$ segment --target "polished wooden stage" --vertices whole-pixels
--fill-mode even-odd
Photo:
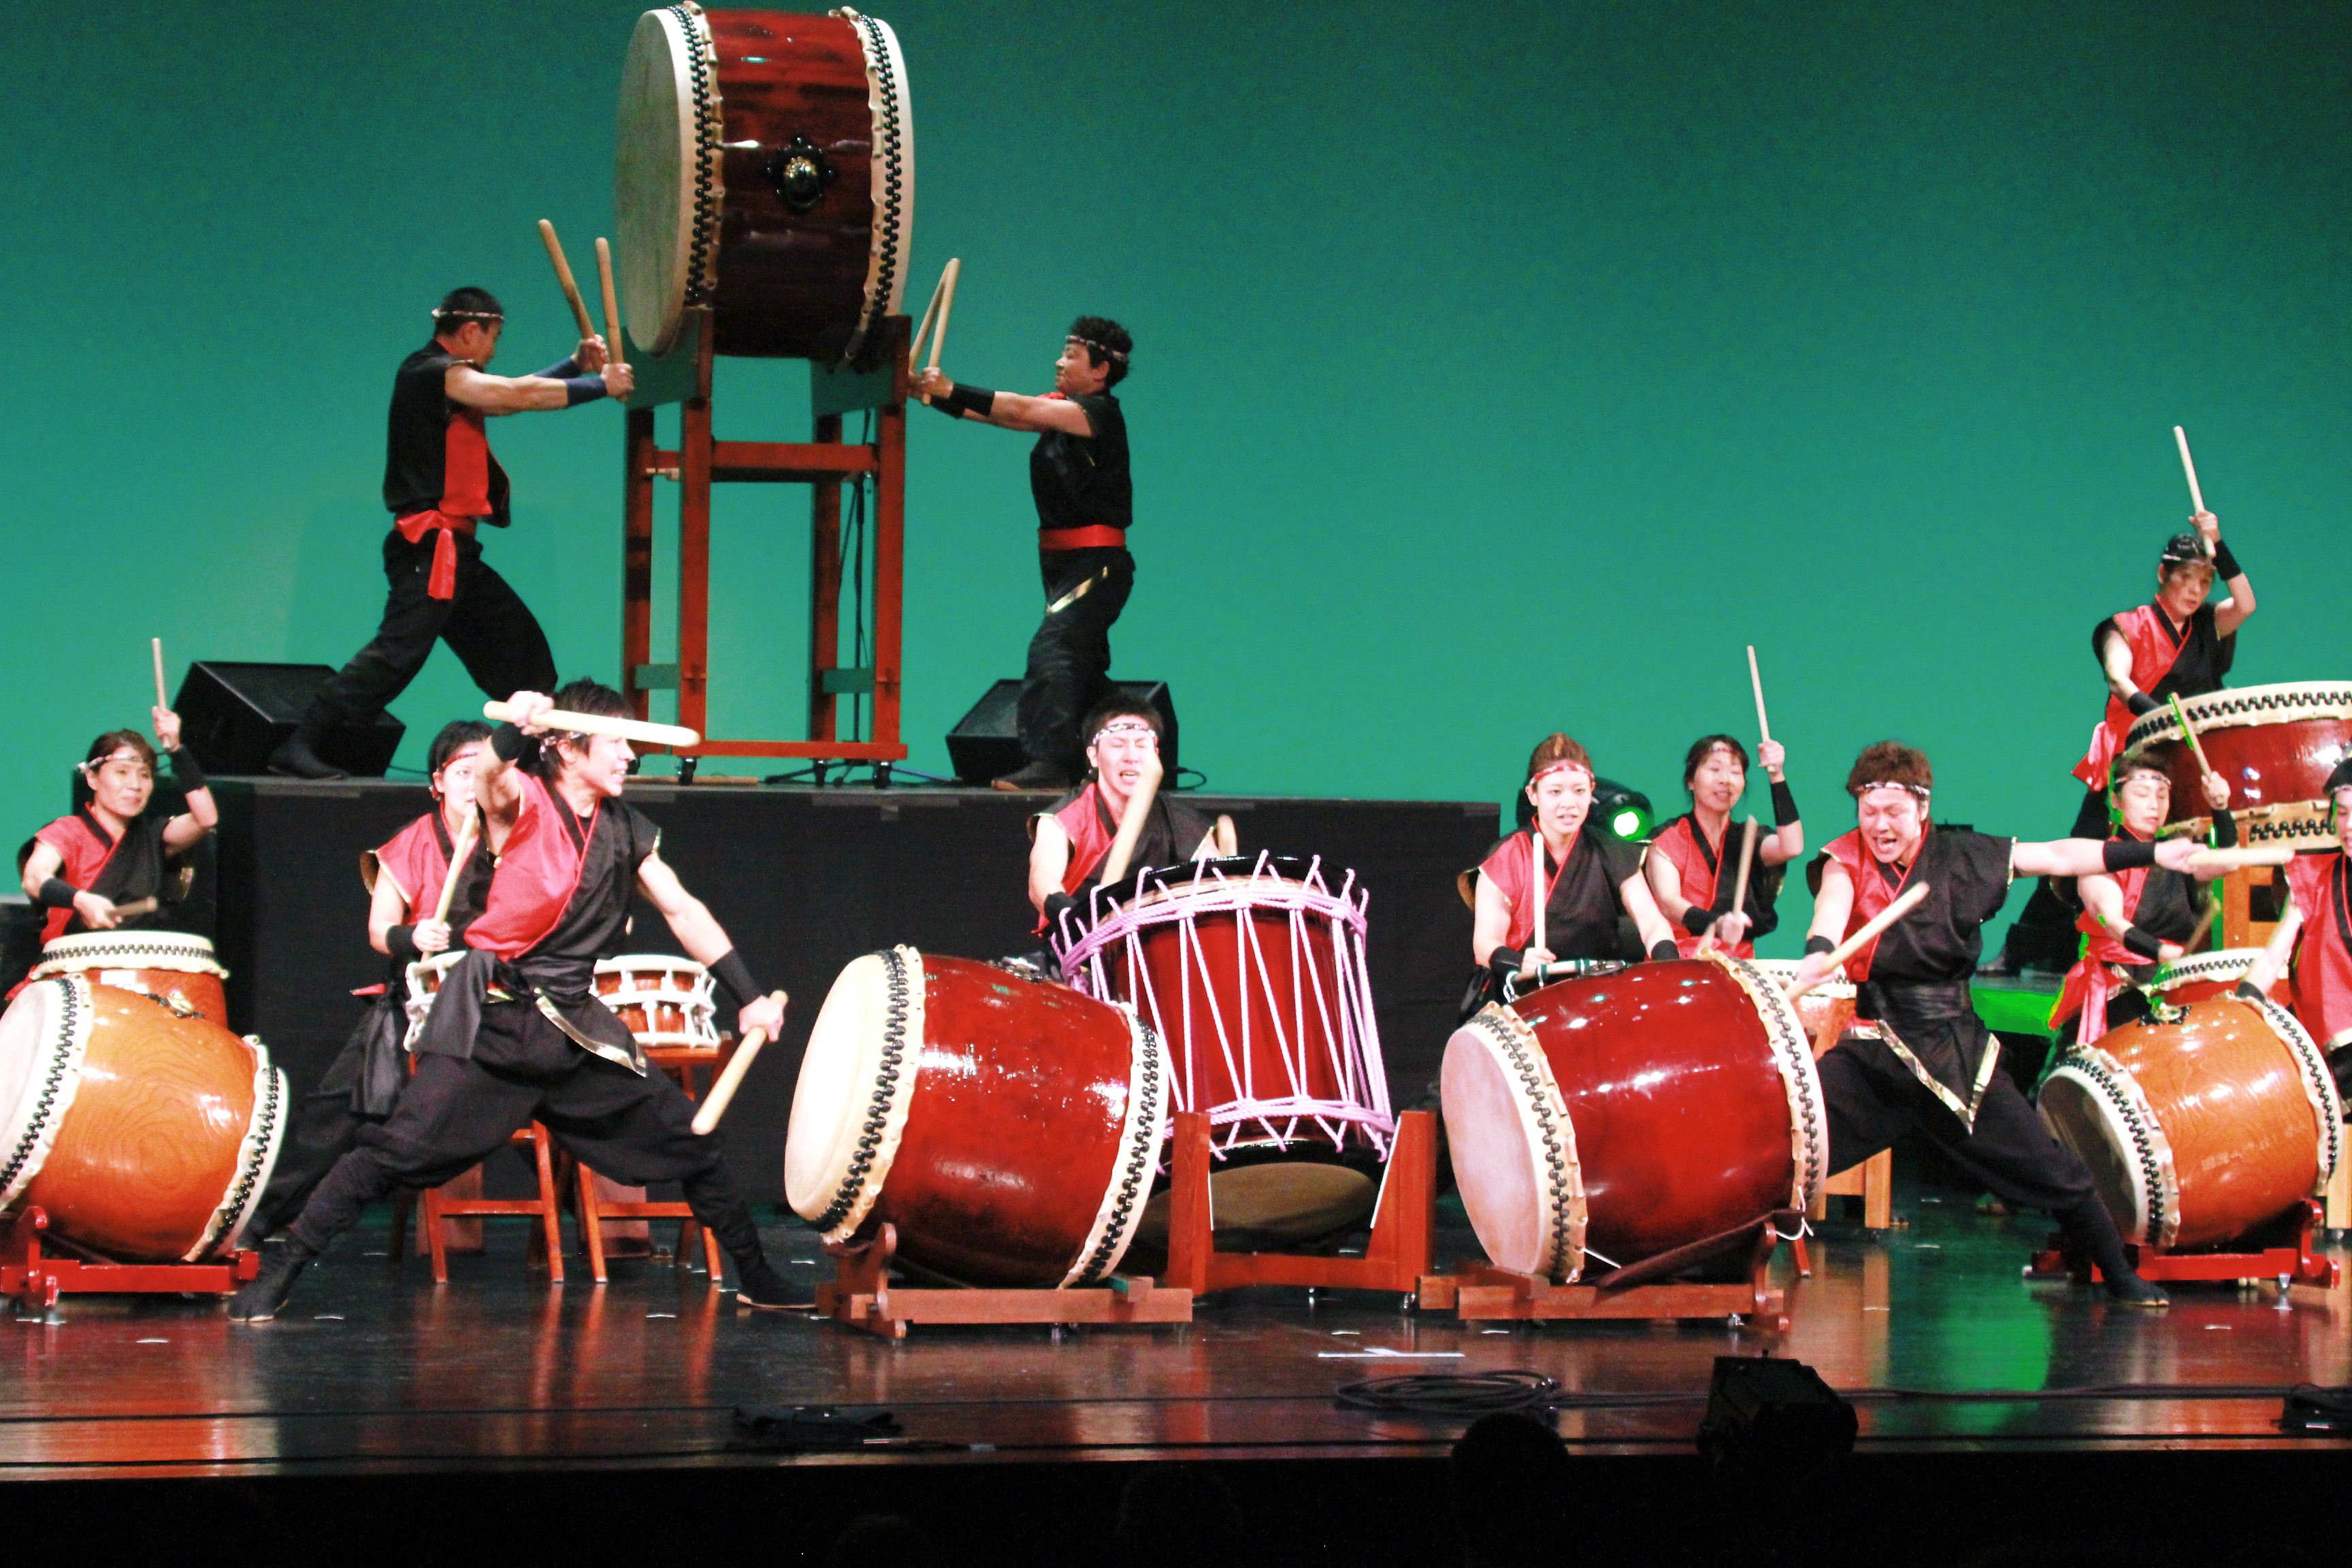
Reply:
[[[613,1284],[550,1286],[526,1268],[523,1226],[493,1226],[488,1253],[456,1261],[452,1284],[436,1289],[420,1261],[385,1259],[386,1229],[371,1223],[311,1272],[290,1316],[262,1327],[232,1324],[215,1302],[71,1299],[47,1319],[11,1322],[0,1399],[0,1475],[69,1484],[0,1491],[0,1514],[36,1532],[111,1498],[152,1521],[256,1514],[270,1531],[355,1528],[436,1551],[500,1542],[524,1552],[572,1532],[723,1546],[744,1531],[811,1551],[862,1507],[907,1512],[959,1546],[949,1561],[1075,1561],[1111,1517],[1124,1460],[1220,1459],[1255,1530],[1290,1552],[1381,1561],[1389,1546],[1448,1551],[1441,1461],[1463,1420],[1372,1415],[1334,1402],[1342,1384],[1402,1373],[1529,1369],[1559,1381],[1558,1426],[1598,1489],[1585,1504],[1599,1529],[1639,1531],[1701,1561],[1715,1513],[1693,1442],[1716,1356],[1772,1352],[1807,1361],[1858,1406],[1872,1502],[1843,1505],[1841,1530],[1900,1529],[1937,1510],[1943,1545],[2085,1522],[2057,1478],[2073,1475],[2115,1506],[2172,1508],[2177,1546],[2207,1526],[2192,1498],[2255,1487],[2282,1506],[2236,1517],[2263,1540],[2311,1524],[2288,1503],[2315,1463],[2340,1478],[2352,1444],[2283,1436],[2275,1423],[2291,1385],[2352,1384],[2352,1296],[2347,1289],[2180,1288],[2168,1311],[2129,1313],[2074,1287],[2021,1277],[2044,1220],[1980,1215],[1968,1194],[1918,1187],[1906,1173],[1897,1209],[1910,1223],[1879,1237],[1835,1221],[1813,1237],[1811,1279],[1778,1265],[1791,1304],[1785,1337],[1717,1322],[1492,1326],[1402,1310],[1396,1297],[1266,1289],[1210,1299],[1187,1328],[919,1328],[897,1346],[804,1316],[743,1315],[699,1273],[649,1261],[618,1265]],[[856,1454],[786,1454],[744,1445],[736,1408],[823,1404],[887,1409],[904,1436]],[[771,1224],[769,1244],[796,1279],[818,1277],[814,1236],[796,1225]],[[1442,1204],[1441,1258],[1476,1256],[1456,1206]],[[1039,1509],[1087,1529],[1011,1550]],[[179,1478],[180,1486],[90,1485],[127,1478]]]

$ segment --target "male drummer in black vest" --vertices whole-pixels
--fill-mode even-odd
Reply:
[[[486,289],[462,287],[448,293],[435,312],[435,337],[404,360],[395,376],[390,411],[383,497],[394,522],[382,547],[390,594],[377,636],[317,692],[295,731],[268,759],[271,771],[308,778],[342,777],[342,770],[318,752],[323,739],[341,727],[368,725],[420,672],[437,640],[446,641],[487,697],[551,689],[558,679],[551,651],[541,626],[516,592],[483,560],[477,528],[509,524],[509,480],[488,447],[486,417],[567,408],[606,397],[625,397],[634,386],[629,366],[610,361],[601,336],[583,337],[570,358],[532,375],[505,378],[485,373],[503,330],[503,308]]]
[[[1131,592],[1135,565],[1125,543],[1133,509],[1124,411],[1111,391],[1128,374],[1132,343],[1128,331],[1104,317],[1082,316],[1073,323],[1055,367],[1055,392],[1042,396],[987,391],[926,370],[917,384],[918,392],[943,413],[1040,435],[1031,457],[1031,482],[1040,524],[1039,550],[1046,611],[1030,646],[1017,719],[1025,765],[993,783],[1007,791],[1066,791],[1086,769],[1080,719],[1103,693],[1111,659],[1108,634]]]

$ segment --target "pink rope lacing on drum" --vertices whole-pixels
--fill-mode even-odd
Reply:
[[[1353,1128],[1384,1158],[1394,1129],[1364,954],[1369,892],[1356,889],[1352,871],[1335,896],[1322,880],[1318,856],[1297,882],[1270,869],[1271,852],[1262,852],[1246,878],[1236,879],[1207,866],[1187,881],[1162,880],[1173,896],[1145,905],[1142,897],[1151,889],[1139,869],[1124,904],[1101,916],[1058,952],[1066,978],[1080,992],[1105,999],[1120,994],[1109,984],[1105,958],[1115,943],[1124,965],[1125,990],[1164,1038],[1174,1042],[1172,1084],[1179,1110],[1201,1110],[1195,1079],[1193,984],[1181,987],[1177,1030],[1169,1029],[1165,1006],[1142,960],[1141,933],[1147,927],[1175,923],[1184,972],[1206,972],[1200,916],[1234,914],[1235,970],[1245,989],[1254,985],[1274,1027],[1276,1050],[1290,1080],[1287,1094],[1262,1093],[1256,1080],[1250,1006],[1230,1024],[1213,989],[1200,986],[1222,1058],[1240,1097],[1229,1105],[1208,1108],[1221,1154],[1243,1140],[1253,1123],[1281,1148],[1300,1138],[1302,1121],[1342,1146]],[[1245,915],[1269,908],[1286,911],[1292,979],[1288,1028],[1255,922]],[[1340,1098],[1324,1100],[1303,1092],[1309,1080],[1307,998],[1311,993],[1324,1043],[1323,1057]],[[1328,988],[1306,922],[1318,916],[1333,926],[1333,970]]]

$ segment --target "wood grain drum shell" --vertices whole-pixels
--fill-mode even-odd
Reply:
[[[615,185],[620,279],[631,336],[658,355],[677,344],[688,309],[710,308],[717,353],[851,362],[883,317],[900,310],[911,247],[914,195],[913,126],[906,68],[895,36],[885,23],[845,8],[824,16],[761,10],[713,10],[681,3],[643,14],[627,46],[620,89]]]
[[[30,984],[0,1018],[0,1209],[44,1208],[58,1236],[109,1257],[130,1261],[194,1261],[234,1247],[274,1167],[288,1110],[285,1079],[261,1047],[201,1017],[175,1013],[151,996],[60,976]]]
[[[165,931],[119,931],[76,933],[55,938],[44,945],[41,960],[30,973],[34,980],[75,973],[92,984],[146,993],[226,1027],[229,1023],[225,987],[227,973],[219,963],[212,942],[200,935]]]
[[[2323,847],[2333,841],[2325,826],[2324,781],[2352,746],[2352,682],[2284,683],[2230,689],[2182,700],[2182,710],[2212,765],[2230,785],[2231,811],[2239,816],[2242,839],[2248,844]],[[2171,768],[2171,821],[2194,825],[2200,833],[2209,823],[2194,755],[2185,746]],[[2153,741],[2183,739],[2180,726],[2168,706],[2139,717],[2127,732],[2126,748]]]
[[[2180,1007],[2230,992],[2246,977],[2253,961],[2261,955],[2260,948],[2218,950],[2193,953],[2160,966],[2148,989],[2151,994],[2169,1005]],[[2285,1000],[2287,977],[2283,973],[2273,984],[2269,991],[2274,999]]]
[[[791,1205],[834,1242],[874,1237],[885,1222],[897,1227],[898,1259],[941,1278],[974,1285],[1051,1287],[1093,1283],[1116,1270],[1141,1221],[1168,1117],[1169,1077],[1159,1037],[1130,1011],[987,964],[900,947],[856,959],[837,977],[814,1026],[792,1106],[783,1166]]]

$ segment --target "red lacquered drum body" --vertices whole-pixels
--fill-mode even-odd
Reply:
[[[1168,1073],[1157,1037],[1129,1011],[971,960],[928,955],[904,946],[855,960],[835,981],[812,1033],[793,1103],[785,1155],[786,1194],[794,1209],[834,1241],[872,1237],[885,1222],[897,1226],[900,1259],[950,1279],[979,1285],[1051,1287],[1092,1283],[1115,1270],[1141,1220],[1168,1113]]]
[[[1712,953],[1706,958],[1640,964],[1612,976],[1555,982],[1507,1008],[1491,1005],[1453,1036],[1444,1058],[1442,1094],[1450,1155],[1469,1220],[1498,1267],[1569,1280],[1710,1239],[1785,1208],[1804,1208],[1827,1171],[1827,1125],[1810,1047],[1795,1010],[1751,964]]]
[[[2176,1008],[2231,992],[2246,977],[2253,961],[2261,955],[2261,948],[2221,950],[2190,954],[2160,966],[2149,991],[2152,996]],[[2269,994],[2284,1001],[2287,977],[2283,973],[2272,984]]]
[[[689,959],[656,954],[633,954],[601,961],[595,965],[593,985],[601,998],[645,1047],[719,1049],[714,984],[704,965]]]
[[[2243,843],[2252,846],[2288,845],[2304,849],[2330,847],[2323,784],[2337,762],[2352,749],[2352,682],[2303,682],[2231,689],[2181,700],[2183,710],[2213,768],[2228,782]],[[2171,820],[2208,826],[2195,756],[2185,745],[2172,765]],[[2126,747],[2183,735],[2168,706],[2141,716],[2126,733]]]
[[[193,1261],[233,1247],[274,1166],[284,1124],[286,1084],[262,1048],[201,1017],[178,1014],[153,998],[68,977],[30,984],[0,1018],[0,1209],[44,1208],[59,1236],[108,1256],[131,1261]]]
[[[2106,1033],[2092,1047],[2072,1049],[2043,1082],[2039,1098],[2042,1117],[2056,1136],[2084,1159],[2118,1227],[2132,1240],[2186,1249],[2230,1243],[2311,1194],[2335,1169],[2343,1137],[2341,1107],[2325,1059],[2288,1009],[2224,995],[2196,1003],[2177,1023],[2137,1022]]]
[[[35,980],[73,973],[93,984],[147,994],[183,1012],[193,1012],[226,1028],[228,1016],[224,986],[227,973],[217,962],[213,943],[200,935],[162,931],[123,931],[77,933],[56,938],[45,944],[41,961],[30,973]]]
[[[688,308],[710,306],[717,353],[851,360],[883,316],[899,309],[911,240],[914,178],[911,109],[903,61],[887,25],[850,12],[822,16],[677,5],[643,14],[628,46],[620,93],[615,195],[619,226],[618,266],[631,335],[660,354],[672,349]]]

